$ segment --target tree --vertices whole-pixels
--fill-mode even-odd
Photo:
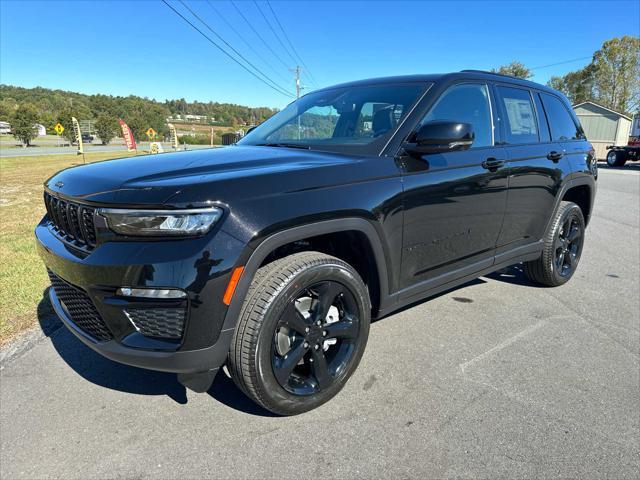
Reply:
[[[592,62],[594,73],[594,80],[596,92],[599,103],[615,111],[629,113],[640,106],[640,63],[639,59],[640,45],[640,37],[624,36],[605,41],[600,50],[595,52]]]
[[[573,105],[594,99],[595,98],[594,89],[595,89],[594,68],[591,64],[584,68],[567,74],[563,76],[555,76],[551,77],[547,84],[548,86],[564,93]]]
[[[105,114],[101,114],[97,119],[95,123],[95,127],[97,135],[100,138],[103,145],[107,145],[116,135],[120,127],[118,122],[115,117]]]
[[[38,136],[38,133],[36,125],[38,118],[36,109],[32,105],[24,104],[19,106],[10,122],[13,134],[16,139],[21,141],[25,146],[29,146],[32,140]]]
[[[640,49],[640,39],[636,37],[625,36],[606,41],[599,50],[594,53],[591,63],[584,68],[567,74],[561,77],[553,77],[549,80],[548,85],[562,92],[568,97],[572,104],[580,103],[586,101],[592,101],[615,111],[631,114],[640,109],[640,62],[638,58],[638,53]]]
[[[66,139],[71,143],[75,142],[75,134],[74,132],[72,118],[75,114],[73,110],[69,106],[65,106],[58,114],[58,121],[64,128],[62,136]]]
[[[531,71],[522,63],[518,61],[514,61],[508,64],[500,66],[497,70],[492,68],[491,72],[500,74],[507,75],[519,78],[526,79],[532,76]]]

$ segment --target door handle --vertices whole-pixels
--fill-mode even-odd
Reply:
[[[481,166],[486,169],[491,171],[495,171],[499,168],[503,166],[505,162],[501,160],[491,157],[482,162]]]
[[[563,157],[563,153],[562,152],[552,151],[548,153],[547,158],[552,161],[557,162]]]

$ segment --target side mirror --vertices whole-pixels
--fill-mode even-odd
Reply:
[[[423,124],[410,138],[410,141],[405,143],[403,147],[409,154],[419,156],[426,154],[438,153],[468,149],[472,144],[475,138],[472,125],[467,123],[447,121],[436,121]]]

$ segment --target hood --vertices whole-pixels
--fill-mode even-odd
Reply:
[[[299,188],[312,188],[319,185],[320,178],[310,173],[314,170],[359,163],[358,158],[323,152],[271,147],[231,146],[231,147],[122,158],[69,168],[58,173],[45,182],[47,188],[62,195],[96,203],[140,205],[161,205],[173,198],[181,198],[180,203],[193,203],[196,199],[192,194],[187,201],[184,193],[197,187],[197,201],[225,200],[230,189],[237,193],[237,187],[247,188],[246,181],[251,180],[251,185],[244,195],[257,195],[283,186],[268,186],[267,178],[276,176],[281,178],[284,173],[297,172],[296,179],[288,177]],[[329,176],[323,183],[336,181]],[[265,182],[255,182],[255,178],[264,178]],[[202,191],[206,185],[205,198]]]

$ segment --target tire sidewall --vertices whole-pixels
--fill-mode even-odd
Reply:
[[[585,223],[583,214],[579,206],[573,203],[565,205],[555,221],[551,236],[548,240],[550,243],[550,248],[545,252],[547,257],[546,260],[548,267],[552,273],[553,278],[555,285],[562,285],[572,278],[579,264],[584,245],[585,229]],[[574,266],[569,275],[562,276],[556,267],[555,258],[555,250],[553,247],[554,242],[562,226],[569,217],[574,217],[578,222],[581,231],[579,248],[576,257]]]
[[[607,155],[606,160],[607,164],[611,167],[617,166],[617,153],[614,151],[609,151]]]
[[[282,410],[288,414],[300,413],[313,409],[329,400],[339,392],[357,367],[364,352],[368,337],[370,321],[370,306],[366,288],[358,276],[339,263],[326,263],[312,266],[297,273],[287,281],[273,298],[271,305],[267,307],[260,329],[259,337],[254,354],[260,396],[266,403],[277,406],[273,410]],[[360,327],[359,334],[354,346],[353,356],[348,366],[326,390],[309,396],[298,396],[286,391],[278,382],[273,372],[272,361],[272,339],[281,316],[288,304],[293,301],[303,288],[328,279],[340,283],[352,293],[358,306]]]

